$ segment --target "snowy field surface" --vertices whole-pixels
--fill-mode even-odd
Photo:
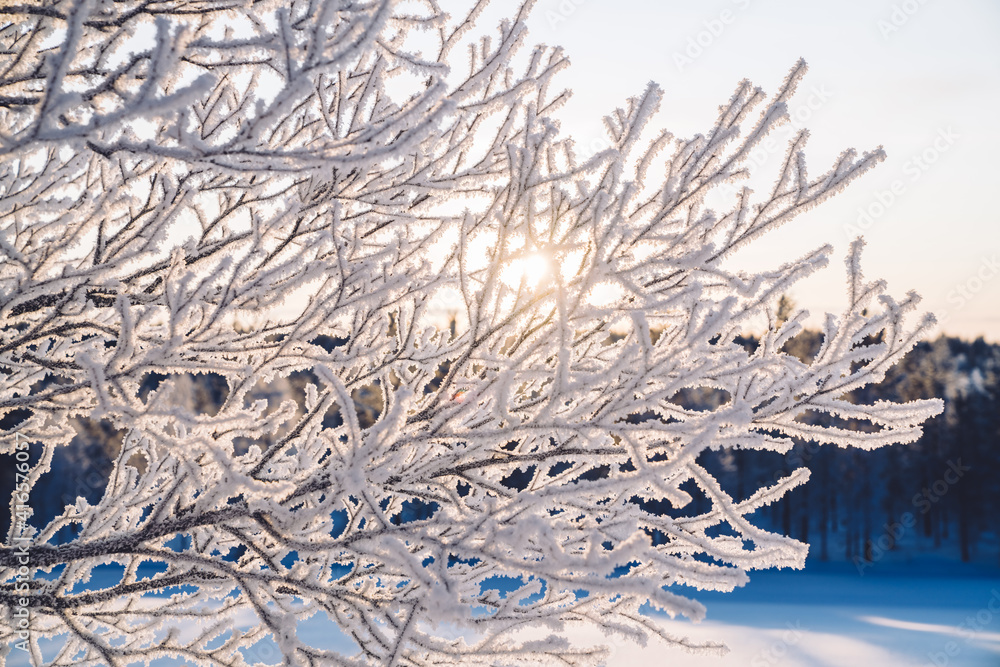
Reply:
[[[892,569],[875,567],[859,576],[854,565],[810,563],[804,572],[779,571],[751,573],[751,583],[729,595],[701,593],[697,598],[708,606],[707,618],[699,624],[664,619],[663,624],[670,632],[696,640],[725,642],[732,651],[724,657],[692,655],[664,648],[615,645],[609,667],[631,665],[790,667],[893,667],[925,666],[1000,667],[1000,575],[994,570],[981,569],[945,561],[917,566],[893,565]]]
[[[810,563],[805,571],[771,571],[751,573],[751,583],[731,594],[697,592],[695,597],[708,607],[707,618],[699,624],[656,616],[669,633],[699,642],[722,641],[731,649],[726,656],[691,654],[676,648],[652,644],[642,647],[607,637],[612,652],[607,667],[666,665],[673,667],[945,667],[1000,667],[1000,574],[996,569],[966,565],[945,560],[911,565],[896,563],[874,566],[861,576],[851,563]],[[351,642],[326,620],[315,617],[299,625],[301,638],[314,645],[352,650]],[[275,644],[261,641],[247,657],[270,665],[280,662]],[[569,632],[570,640],[583,644],[600,635],[596,629],[576,628]],[[14,650],[6,657],[9,667],[25,667],[30,664],[25,653]],[[157,667],[191,664],[163,659],[152,662]],[[48,651],[55,651],[58,643],[48,642]]]

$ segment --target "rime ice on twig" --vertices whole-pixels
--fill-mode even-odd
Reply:
[[[727,211],[712,210],[706,197],[742,182],[751,148],[787,118],[786,105],[806,67],[799,62],[773,99],[743,81],[708,133],[675,143],[665,132],[644,146],[644,132],[661,99],[655,85],[606,120],[612,147],[581,165],[551,116],[566,96],[549,86],[566,61],[558,49],[536,48],[517,72],[510,65],[524,38],[523,7],[493,40],[468,38],[484,2],[456,22],[430,0],[419,2],[65,2],[4,8],[0,22],[0,409],[21,419],[2,436],[3,452],[13,452],[15,432],[45,446],[28,479],[34,485],[79,418],[105,419],[125,434],[107,489],[96,507],[81,500],[32,537],[31,567],[62,569],[34,593],[33,652],[42,636],[68,636],[52,665],[121,665],[168,655],[215,665],[246,665],[247,649],[271,634],[290,664],[583,664],[601,660],[601,649],[517,638],[525,627],[591,623],[643,642],[652,635],[692,650],[718,650],[669,636],[638,610],[643,603],[697,620],[704,608],[666,588],[674,583],[726,591],[743,583],[750,568],[802,565],[806,545],[757,528],[745,517],[807,479],[802,469],[740,501],[729,496],[697,462],[705,448],[787,449],[795,436],[862,448],[913,440],[938,403],[852,405],[843,394],[879,379],[928,327],[904,328],[915,295],[898,304],[860,276],[858,242],[849,257],[849,309],[827,322],[824,348],[808,365],[781,351],[806,314],[777,323],[776,301],[795,281],[826,265],[829,246],[759,276],[734,273],[723,262],[730,253],[834,194],[883,157],[845,151],[827,172],[810,179],[802,154],[806,133],[794,137],[771,193],[739,189]],[[353,659],[297,640],[296,621],[325,613],[359,644]],[[217,410],[198,410],[184,395],[185,378],[210,373],[224,377],[229,389]],[[813,426],[796,419],[808,410],[871,421],[867,434]],[[714,388],[727,398],[713,410],[684,407],[679,391]],[[460,325],[452,332],[433,320],[432,306],[444,293],[454,294]],[[752,353],[733,339],[761,317],[773,324]],[[123,564],[121,580],[81,588],[99,563]],[[1,581],[10,582],[17,564],[9,536],[0,553]],[[12,584],[4,583],[2,641],[12,638]],[[475,629],[466,641],[442,638],[440,623]],[[519,579],[522,587],[504,596],[494,588],[497,574]],[[251,613],[260,623],[246,632],[232,631],[235,616]],[[76,538],[54,547],[49,541],[67,524],[79,528]],[[705,513],[690,511],[693,488],[711,502]],[[406,38],[415,30],[434,48],[418,53]],[[668,501],[672,513],[646,512],[644,500]],[[283,399],[262,397],[267,386],[292,388]],[[139,576],[143,561],[159,564],[157,575]],[[466,46],[471,60],[451,69]]]

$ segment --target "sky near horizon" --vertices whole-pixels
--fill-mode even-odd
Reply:
[[[811,175],[824,172],[843,149],[853,146],[861,152],[883,145],[889,158],[841,194],[761,239],[734,258],[740,268],[759,269],[792,260],[828,242],[835,247],[830,267],[796,285],[791,297],[810,311],[815,325],[827,311],[839,314],[846,305],[843,259],[853,238],[862,233],[867,243],[862,263],[867,279],[884,278],[897,301],[912,289],[924,296],[923,308],[939,315],[938,333],[1000,342],[1000,213],[994,204],[1000,152],[1000,2],[985,0],[843,0],[837,4],[793,2],[789,0],[717,0],[710,2],[657,0],[538,0],[529,20],[529,42],[564,46],[572,64],[557,81],[575,92],[573,98],[560,114],[563,130],[585,146],[604,137],[600,118],[656,80],[666,94],[656,123],[682,138],[710,129],[719,105],[727,100],[740,80],[746,77],[772,94],[796,60],[803,57],[811,68],[789,108],[798,125],[812,132],[806,153]],[[785,149],[781,147],[760,164],[764,171],[775,174]],[[499,2],[479,25],[484,29],[512,8]]]

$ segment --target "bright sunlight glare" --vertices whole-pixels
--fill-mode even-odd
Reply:
[[[530,289],[536,288],[542,280],[551,273],[551,260],[544,252],[534,252],[512,260],[502,273],[502,280],[508,286],[514,289],[518,288],[522,283]]]

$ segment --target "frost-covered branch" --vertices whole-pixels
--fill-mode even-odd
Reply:
[[[601,648],[520,639],[526,628],[590,622],[640,641],[653,636],[692,650],[718,650],[668,635],[638,611],[644,603],[698,620],[705,610],[672,585],[731,591],[752,569],[802,565],[807,545],[755,527],[748,517],[807,479],[802,469],[742,499],[727,494],[698,461],[707,448],[787,450],[796,438],[867,448],[914,440],[939,403],[853,405],[843,396],[882,377],[930,325],[904,323],[918,298],[896,302],[860,275],[858,242],[848,258],[849,305],[842,317],[828,317],[823,348],[808,364],[782,350],[807,314],[780,323],[774,315],[781,293],[828,262],[829,246],[767,272],[749,276],[726,267],[728,255],[835,194],[884,157],[846,151],[819,177],[806,174],[803,132],[793,138],[772,190],[761,197],[744,186],[752,148],[788,119],[786,106],[806,68],[798,62],[774,97],[742,81],[710,131],[685,141],[649,129],[662,94],[654,85],[606,119],[612,148],[582,163],[552,117],[567,95],[551,87],[567,60],[557,48],[523,52],[525,6],[490,39],[471,32],[483,5],[451,18],[434,2],[66,2],[0,9],[0,411],[12,418],[1,451],[15,452],[15,438],[37,444],[26,484],[33,486],[83,419],[106,421],[123,435],[110,480],[97,506],[80,499],[47,526],[12,525],[0,554],[1,641],[12,640],[16,537],[26,528],[30,563],[54,573],[33,591],[33,656],[42,637],[63,637],[54,665],[122,665],[167,655],[227,667],[248,664],[245,650],[271,635],[289,664],[586,664],[601,660]],[[353,658],[298,641],[296,622],[325,614],[361,647]],[[193,403],[190,378],[221,377],[226,388],[218,402]],[[816,426],[802,418],[810,411],[872,423],[866,432]],[[735,340],[761,321],[770,326],[753,350]],[[95,567],[110,562],[123,567],[117,581],[90,580]],[[714,407],[692,405],[683,397],[707,389],[720,398]],[[444,625],[472,631],[463,639],[447,639]],[[708,511],[693,511],[692,493],[707,500]],[[234,629],[247,614],[257,620],[248,631]],[[441,316],[441,301],[451,303],[452,325]]]

